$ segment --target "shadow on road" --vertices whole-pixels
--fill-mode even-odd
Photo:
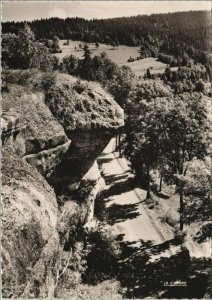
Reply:
[[[108,163],[115,159],[115,157],[100,157],[102,158],[98,159],[98,162],[101,164]]]
[[[205,295],[207,288],[208,274],[197,274],[195,270],[203,270],[207,269],[205,266],[205,259],[198,259],[194,260],[190,258],[189,252],[186,248],[180,247],[180,250],[176,254],[169,257],[161,257],[152,262],[151,260],[152,256],[162,253],[173,245],[179,245],[179,241],[173,239],[157,245],[153,245],[152,241],[140,241],[140,247],[136,246],[131,241],[131,243],[123,241],[123,236],[121,233],[117,238],[120,244],[121,250],[121,255],[118,264],[118,276],[117,278],[126,292],[124,296],[127,298],[138,298],[153,297],[154,299],[167,298],[178,298],[176,299],[185,298],[189,299],[194,298],[201,298]]]
[[[121,174],[119,175],[112,175],[104,176],[105,181],[107,185],[110,185],[115,182],[121,180],[126,179],[128,178],[128,174]]]
[[[123,288],[124,298],[137,298],[142,299],[146,297],[151,297],[154,299],[168,298],[166,299],[174,298],[178,299],[185,298],[189,299],[194,298],[203,298],[207,291],[208,287],[208,273],[204,274],[203,271],[208,270],[209,274],[211,260],[190,258],[189,251],[181,246],[182,241],[175,238],[156,245],[151,240],[136,242],[130,242],[124,241],[124,234],[120,234],[114,239],[120,244],[120,254],[118,259],[114,261],[111,267],[114,271],[113,275],[106,272],[106,268],[100,270],[97,264],[95,266],[100,272],[104,272],[104,278],[117,278]],[[100,217],[109,224],[113,222],[118,222],[135,216],[135,211],[138,204],[126,205],[114,205],[108,213],[108,207],[102,214],[104,207],[104,198],[103,201],[96,202],[100,204],[99,211],[101,211]],[[178,246],[178,252],[170,257],[159,257],[166,251],[174,246]],[[177,286],[176,282],[181,282],[181,286]],[[176,286],[170,286],[173,282]],[[101,266],[101,258],[99,264]],[[154,259],[155,256],[159,256]]]
[[[155,245],[153,240],[141,240],[138,242],[128,242],[124,240],[124,234],[119,234],[114,240],[118,242],[120,249],[119,257],[111,259],[109,254],[104,252],[99,253],[98,259],[98,263],[94,264],[94,258],[92,258],[89,272],[92,274],[98,273],[102,275],[99,278],[109,279],[114,278],[119,281],[123,290],[123,298],[127,298],[131,299],[136,298],[142,299],[148,297],[155,299],[170,298],[182,299],[203,298],[207,292],[210,295],[208,280],[210,271],[211,260],[204,258],[191,258],[188,250],[182,246],[182,240],[175,238]],[[129,176],[129,171],[124,172],[126,173],[104,176],[104,177],[109,188],[103,192],[95,202],[95,209],[94,213],[100,221],[104,222],[110,225],[132,219],[137,218],[140,214],[138,210],[139,203],[127,204],[120,205],[114,203],[106,206],[113,196],[119,195],[131,191],[138,186],[133,178]],[[170,253],[165,256],[164,252],[168,253],[171,247],[175,247],[176,252],[174,255]],[[145,188],[145,180],[142,181]],[[97,257],[96,251],[93,257]]]
[[[110,181],[119,179],[123,181],[116,182],[112,185],[106,190],[101,193],[95,202],[95,209],[94,214],[102,221],[106,220],[109,225],[112,225],[116,223],[123,222],[129,219],[133,219],[137,218],[140,214],[138,210],[139,203],[127,204],[122,204],[122,205],[114,203],[106,207],[106,204],[110,202],[113,196],[128,192],[134,189],[136,185],[134,178],[129,178],[127,174],[123,175],[119,175],[114,177],[113,176],[109,177]],[[127,177],[127,179],[123,179]]]
[[[119,182],[115,182],[114,184],[109,187],[109,189],[104,192],[104,197],[107,198],[116,195],[122,195],[120,194],[128,192],[132,190],[136,187],[136,183],[134,179],[132,178],[126,178],[128,179]],[[113,179],[116,180],[116,178]]]
[[[108,216],[108,224],[113,225],[113,224],[126,221],[128,219],[134,219],[140,215],[140,214],[137,210],[139,204],[135,203],[137,204],[129,204],[123,205],[113,204],[107,208]]]

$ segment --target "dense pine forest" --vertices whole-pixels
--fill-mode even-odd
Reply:
[[[34,32],[36,39],[52,39],[55,35],[60,39],[65,39],[80,40],[87,42],[114,43],[117,45],[140,46],[144,57],[151,56],[155,56],[159,53],[163,53],[174,56],[180,62],[189,63],[189,59],[193,59],[195,62],[199,62],[207,65],[210,72],[211,55],[209,55],[210,45],[210,33],[211,25],[210,12],[204,11],[192,11],[190,12],[182,12],[163,14],[155,14],[148,16],[142,15],[131,17],[127,17],[96,20],[98,19],[88,20],[80,18],[72,18],[62,19],[56,18],[36,20],[27,23]],[[6,22],[2,24],[2,33],[17,33],[19,29],[24,27],[25,22]],[[165,63],[168,57],[163,57]]]

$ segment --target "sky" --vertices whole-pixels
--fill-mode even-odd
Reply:
[[[141,1],[79,1],[43,1],[39,0],[35,1],[3,1],[2,6],[2,21],[19,21],[55,17],[63,18],[72,17],[82,17],[88,19],[96,18],[94,19],[139,15],[157,13],[162,13],[193,10],[211,10],[211,1],[159,1],[149,1],[145,0]]]

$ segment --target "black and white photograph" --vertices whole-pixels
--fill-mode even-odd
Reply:
[[[212,1],[151,1],[145,0],[129,1],[41,1],[8,1],[1,1],[1,223],[1,299],[24,299],[114,300],[135,299],[212,299],[212,267],[211,250],[212,220],[211,189],[211,143],[212,15]]]

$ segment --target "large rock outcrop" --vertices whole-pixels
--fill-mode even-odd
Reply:
[[[44,102],[44,94],[41,92],[33,92],[26,90],[22,87],[16,85],[11,88],[10,93],[4,93],[3,96],[2,132],[2,136],[5,150],[6,148],[9,155],[16,155],[20,157],[25,157],[26,160],[37,168],[44,176],[49,175],[60,161],[62,156],[68,149],[70,142],[65,133],[63,128],[56,120],[50,111],[46,106]]]
[[[3,94],[2,136],[3,146],[3,179],[3,202],[2,221],[3,227],[2,246],[3,268],[3,297],[8,298],[12,297],[35,298],[53,297],[54,292],[58,261],[63,252],[68,249],[73,230],[77,230],[76,226],[82,226],[92,222],[95,198],[104,186],[104,181],[101,177],[96,159],[109,141],[111,137],[123,123],[123,114],[121,109],[97,84],[90,84],[83,89],[85,83],[80,84],[72,77],[66,75],[66,79],[62,84],[60,78],[47,95],[46,100],[43,93],[29,90],[17,85],[11,86],[9,92]],[[55,190],[60,186],[60,195],[56,197]],[[64,194],[63,190],[69,192]],[[47,181],[53,185],[51,187]]]
[[[13,156],[12,159],[3,153],[4,158],[3,163],[3,175],[2,179],[3,187],[2,193],[3,201],[2,226],[3,227],[2,244],[3,270],[3,296],[8,298],[21,296],[25,289],[27,284],[32,278],[33,267],[39,260],[45,247],[53,235],[58,242],[53,244],[55,246],[48,249],[48,254],[52,260],[59,247],[59,238],[55,234],[55,230],[57,223],[57,219],[58,207],[55,194],[53,190],[47,183],[35,168],[26,163],[23,159]],[[42,281],[42,286],[46,284],[44,274],[49,272],[50,268],[49,262],[45,264],[44,258],[42,261],[42,274],[37,273],[38,278],[34,278],[33,285],[36,286],[38,280]],[[40,294],[40,290],[34,287],[32,296],[37,298]]]
[[[51,178],[54,185],[60,193],[69,192],[81,179],[88,171],[92,166],[95,160],[101,153],[117,130],[124,125],[123,111],[110,95],[108,95],[97,83],[78,82],[80,81],[73,81],[69,82],[62,82],[58,80],[57,84],[49,90],[46,99],[46,103],[58,121],[63,127],[67,135],[72,142],[63,159],[56,169]]]
[[[3,233],[2,237],[3,277],[3,293],[4,297],[18,297],[22,295],[29,297],[45,296],[48,292],[48,285],[47,278],[52,277],[59,247],[59,236],[56,230],[57,223],[58,209],[57,199],[53,189],[51,188],[42,175],[49,176],[61,159],[64,154],[67,150],[70,143],[62,127],[56,120],[44,103],[44,95],[41,93],[35,93],[25,90],[21,87],[13,85],[9,93],[3,93],[2,136],[3,147],[2,158],[2,170],[3,175],[2,179],[3,187],[2,192],[3,204],[2,219]]]

